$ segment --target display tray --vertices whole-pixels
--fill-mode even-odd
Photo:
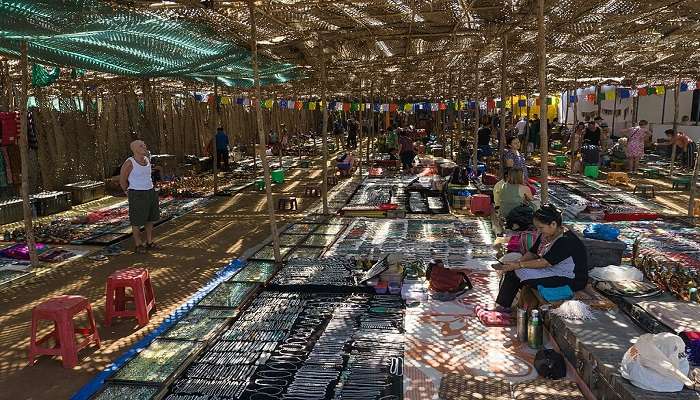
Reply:
[[[620,375],[619,369],[621,360],[628,349],[644,331],[638,327],[621,311],[610,311],[606,312],[594,310],[595,319],[583,322],[566,320],[550,314],[546,321],[550,333],[567,359],[577,370],[580,377],[598,399],[636,400],[641,399],[655,400],[659,399],[696,400],[700,399],[700,393],[689,390],[675,393],[661,393],[644,390],[634,386]]]
[[[248,261],[242,269],[226,282],[259,282],[263,283],[268,281],[278,270],[273,261]]]
[[[267,245],[257,251],[254,255],[250,257],[250,260],[265,261],[275,261],[274,254],[274,250],[272,245]],[[285,258],[287,254],[292,251],[293,247],[286,247],[280,246],[280,257]]]
[[[175,339],[198,341],[204,341],[221,330],[226,323],[228,318],[237,316],[238,310],[226,311],[225,315],[220,312],[226,310],[217,310],[197,307],[193,309],[166,332],[161,336],[162,338]]]
[[[91,399],[96,400],[148,400],[153,399],[156,394],[161,390],[156,386],[151,386],[126,384],[107,383],[102,391]]]
[[[250,296],[259,287],[259,283],[245,282],[223,282],[201,300],[198,304],[199,307],[240,308]]]
[[[186,361],[190,357],[204,345],[200,342],[192,341],[178,340],[156,339],[144,350],[131,360],[116,373],[110,380],[114,382],[126,382],[159,384],[164,382],[174,375]]]

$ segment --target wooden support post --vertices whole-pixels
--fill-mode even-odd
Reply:
[[[357,142],[357,147],[359,150],[359,154],[357,158],[359,165],[358,164],[360,178],[362,176],[362,169],[363,157],[362,153],[363,123],[364,123],[363,116],[363,108],[365,104],[363,96],[363,81],[364,80],[360,79],[360,95],[359,118],[359,122]]]
[[[664,92],[662,109],[661,124],[664,124],[665,122],[665,113],[666,101],[667,95],[666,86],[664,83],[663,88],[664,86]]]
[[[618,99],[618,89],[619,88],[615,87],[614,102],[613,112],[612,125],[610,133],[610,136],[613,136],[615,131],[616,115]]]
[[[218,77],[214,77],[214,109],[212,113],[213,121],[213,127],[212,146],[211,146],[213,165],[212,164],[214,194],[218,193],[218,152],[216,140],[217,129],[219,122],[219,109],[217,101],[218,101]]]
[[[502,39],[502,46],[501,63],[500,67],[501,71],[501,115],[500,124],[499,151],[499,155],[498,159],[501,161],[504,153],[506,137],[505,132],[506,110],[506,82],[507,74],[506,67],[508,39],[507,33],[504,33]],[[503,169],[504,167],[503,162],[499,162],[499,177],[503,177]]]
[[[458,126],[457,143],[459,143],[464,134],[463,123],[463,104],[459,104],[464,102],[464,98],[462,86],[462,75],[461,71],[458,71],[458,91],[457,89],[458,97]],[[450,153],[450,159],[455,160],[455,144],[454,135],[453,133]]]
[[[597,116],[599,116],[600,118],[602,111],[602,102],[599,97],[602,89],[600,84],[597,84],[596,87],[596,94],[597,112]]]
[[[568,130],[568,122],[569,118],[568,116],[570,105],[570,91],[571,90],[567,89],[566,94],[566,103],[564,123],[564,128],[565,126]]]
[[[370,124],[369,125],[369,129],[367,141],[366,152],[366,161],[369,167],[370,163],[370,147],[373,143],[375,135],[375,126],[374,103],[374,80],[371,80],[370,85],[370,96],[369,98],[370,108],[368,111]]]
[[[473,150],[472,159],[473,171],[476,172],[478,165],[477,153],[478,147],[478,133],[480,122],[480,87],[479,89],[480,81],[479,67],[480,57],[480,52],[477,51],[476,57],[475,76],[475,122],[474,131]]]
[[[688,212],[688,216],[694,217],[694,209],[696,195],[697,185],[697,181],[700,168],[700,154],[696,154],[695,158],[695,162],[693,170],[693,175],[690,184],[689,195]]]
[[[679,98],[680,86],[681,79],[679,74],[676,80],[674,90],[674,107],[673,128],[674,135],[678,135]],[[677,147],[674,140],[672,147],[672,151],[670,163],[669,176],[673,177],[673,171],[674,165],[677,149]],[[664,92],[664,96],[667,94]]]
[[[28,69],[28,45],[26,41],[22,41],[20,46],[21,56],[20,63],[22,78],[22,87],[19,98],[20,118],[20,144],[21,166],[21,191],[24,221],[24,226],[26,234],[26,240],[29,252],[31,267],[35,267],[39,264],[33,228],[32,217],[32,213],[30,205],[29,186],[29,162],[28,145],[27,108],[29,84]]]
[[[322,103],[323,101],[322,112],[323,117],[322,124],[322,152],[323,156],[322,177],[322,196],[323,214],[325,215],[329,213],[328,206],[328,148],[327,141],[328,119],[327,85],[326,79],[325,56],[322,46],[320,50],[321,64],[321,74],[322,96]]]
[[[260,104],[261,94],[261,87],[259,73],[258,59],[257,36],[255,20],[255,5],[253,0],[248,2],[250,18],[251,44],[250,44],[253,54],[253,69],[256,94],[255,103],[257,126],[259,141],[258,150],[262,164],[268,208],[271,230],[273,241],[273,250],[276,263],[281,263],[281,257],[278,232],[276,222],[274,205],[271,188],[271,178],[269,165],[265,145],[266,141],[263,123],[262,112]]]
[[[540,111],[540,128],[541,186],[542,191],[541,196],[542,205],[548,203],[548,151],[547,112],[548,108],[547,101],[546,72],[545,26],[544,25],[544,0],[538,0],[538,36],[539,70]]]

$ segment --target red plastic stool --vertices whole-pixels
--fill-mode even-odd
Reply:
[[[472,214],[481,214],[485,216],[490,215],[491,211],[491,200],[490,196],[482,194],[478,194],[470,197],[470,210]]]
[[[29,365],[33,365],[36,356],[43,355],[61,355],[64,368],[73,368],[78,364],[77,352],[94,342],[100,348],[100,339],[96,328],[91,306],[86,297],[71,295],[65,295],[49,299],[33,308],[32,313],[31,338],[29,352]],[[54,331],[37,341],[37,334],[38,324],[40,320],[48,320],[54,322]],[[89,324],[89,328],[74,328],[73,317],[82,311],[86,311]],[[40,346],[52,337],[55,342],[54,347],[50,348]],[[80,343],[76,343],[75,333],[79,333],[85,337]]]
[[[106,288],[106,298],[105,325],[110,326],[113,317],[136,317],[140,326],[144,326],[148,323],[150,311],[155,309],[155,300],[150,278],[148,271],[142,268],[131,268],[116,271],[108,277]],[[126,303],[133,300],[135,306],[135,310],[127,310]],[[126,297],[126,287],[132,288],[132,296]]]

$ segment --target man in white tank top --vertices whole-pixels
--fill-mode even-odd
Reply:
[[[151,175],[152,169],[146,145],[142,140],[135,140],[130,145],[133,156],[128,158],[121,167],[120,180],[120,186],[128,197],[129,211],[129,217],[137,253],[142,254],[149,250],[157,250],[158,246],[153,242],[153,224],[160,219],[158,195],[155,191]],[[141,239],[140,229],[142,225],[145,230],[145,241]]]

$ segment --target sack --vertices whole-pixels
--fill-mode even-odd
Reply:
[[[566,376],[566,367],[564,359],[562,355],[551,349],[544,349],[538,351],[535,357],[534,366],[540,376],[549,379],[554,379],[552,380],[560,379]]]
[[[594,279],[601,281],[643,281],[643,272],[633,266],[625,265],[610,265],[606,267],[597,267],[589,271],[589,276]]]
[[[646,390],[661,392],[677,392],[683,390],[684,385],[692,386],[693,382],[688,378],[689,369],[689,363],[685,355],[685,344],[679,336],[669,333],[661,333],[657,334],[645,334],[640,336],[637,341],[625,354],[622,361],[620,371],[622,376],[630,381],[633,385]]]
[[[606,224],[590,224],[584,229],[583,233],[586,238],[608,241],[615,241],[618,237],[621,231],[617,228]]]
[[[598,165],[600,160],[600,154],[598,146],[592,145],[583,145],[582,148],[582,159],[584,164],[589,165]]]
[[[426,273],[426,277],[429,281],[429,288],[434,291],[439,292],[448,292],[453,293],[465,289],[471,289],[472,285],[465,272],[446,268],[441,260],[432,260],[428,265]]]
[[[510,230],[522,231],[527,230],[532,230],[533,220],[534,212],[532,208],[528,206],[519,206],[512,209],[506,217],[506,228]]]

